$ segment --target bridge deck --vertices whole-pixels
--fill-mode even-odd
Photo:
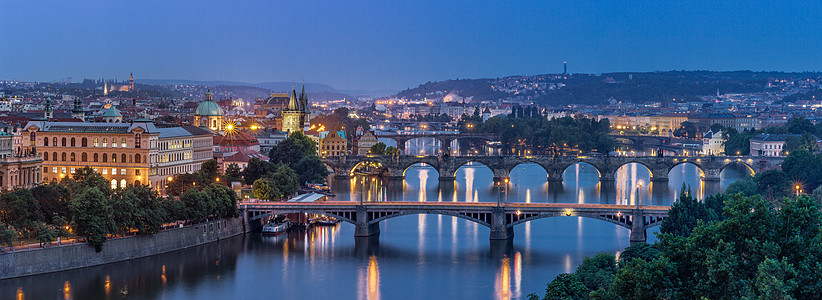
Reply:
[[[398,202],[370,202],[364,203],[369,210],[382,209],[398,210],[423,209],[438,209],[468,210],[477,209],[486,210],[497,206],[497,203],[491,202]],[[560,210],[565,209],[602,211],[606,210],[611,211],[630,211],[637,207],[633,205],[601,204],[555,203],[510,203],[500,205],[507,210]],[[254,210],[297,209],[354,209],[361,204],[357,202],[351,201],[322,201],[324,202],[301,203],[267,202],[245,202],[240,204],[243,208]],[[667,213],[669,206],[646,206],[644,205],[639,207],[647,213]]]

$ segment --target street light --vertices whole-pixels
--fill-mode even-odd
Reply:
[[[795,185],[796,196],[798,197],[800,195],[801,189],[800,191],[801,186],[798,184]]]
[[[643,185],[643,181],[638,181],[637,185],[638,185],[637,191],[637,195],[636,208],[639,209],[641,201],[641,189]]]

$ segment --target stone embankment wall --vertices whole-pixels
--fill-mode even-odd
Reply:
[[[101,252],[95,252],[93,246],[86,244],[52,246],[47,248],[34,250],[0,253],[0,279],[10,278],[54,272],[93,266],[149,256],[192,247],[239,235],[245,233],[248,227],[240,217],[231,219],[224,219],[201,223],[181,228],[168,229],[155,234],[129,237],[110,240],[105,243]]]

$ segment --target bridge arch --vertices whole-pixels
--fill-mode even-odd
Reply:
[[[552,175],[559,175],[559,179],[564,178],[564,173],[568,171],[571,167],[575,165],[579,165],[584,168],[584,167],[588,167],[592,168],[597,171],[598,178],[596,179],[598,180],[603,177],[606,173],[598,166],[592,163],[585,161],[576,161],[571,163],[560,166],[559,170],[559,174],[551,174],[549,171],[549,181]]]
[[[702,176],[706,175],[706,169],[700,164],[696,162],[690,160],[684,161],[685,160],[681,161],[678,161],[673,164],[668,168],[668,173],[667,171],[666,176],[676,167],[681,165],[685,165],[689,164],[697,168]]]
[[[650,178],[654,178],[654,168],[645,162],[637,159],[629,159],[620,164],[614,171],[616,176],[620,169],[631,164],[636,164],[641,166],[647,169],[649,173]],[[669,169],[668,169],[663,172],[666,174],[660,174],[667,176],[667,173],[671,170]],[[658,169],[656,173],[660,172]]]
[[[518,168],[522,168],[524,170],[526,166],[536,166],[545,171],[546,173],[545,177],[543,178],[548,178],[550,175],[550,169],[543,165],[538,163],[539,162],[533,161],[528,160],[526,161],[520,162],[518,163],[508,170],[508,173],[511,178],[512,182],[513,181],[515,176],[511,175],[516,173]]]
[[[743,160],[739,159],[738,160],[734,160],[727,163],[723,165],[720,169],[720,173],[726,169],[730,167],[741,167],[747,170],[748,172],[747,176],[748,175],[752,176],[756,175],[756,172],[754,168],[747,162]],[[747,160],[752,161],[752,158]]]
[[[629,229],[631,229],[630,216],[629,214],[625,214],[620,217],[610,218],[604,215],[599,215],[583,213],[571,213],[570,216],[564,213],[542,213],[544,214],[539,214],[525,218],[520,219],[514,222],[510,223],[505,226],[509,227],[513,227],[520,224],[531,221],[548,218],[555,217],[578,217],[594,219],[604,221]]]
[[[419,160],[421,161],[416,161],[403,166],[402,172],[402,176],[405,177],[407,171],[411,168],[417,165],[422,164],[422,165],[430,167],[439,173],[441,171],[439,170],[437,165],[429,161],[425,161]]]
[[[460,213],[448,211],[431,211],[419,210],[417,211],[411,211],[393,212],[368,221],[368,225],[376,224],[382,221],[393,218],[410,215],[430,214],[431,215],[443,215],[452,216],[474,222],[489,228],[491,227],[490,220],[492,214],[484,212],[470,213]],[[475,216],[471,216],[467,214],[477,215]]]
[[[382,173],[383,172],[384,172],[388,169],[381,161],[377,160],[369,159],[367,159],[360,161],[348,170],[349,174],[350,175],[354,175],[355,171],[362,170],[362,168],[371,168],[380,169]]]
[[[453,171],[452,176],[456,177],[457,173],[461,169],[464,167],[482,166],[493,173],[495,176],[497,175],[493,167],[485,162],[484,162],[479,159],[468,159],[456,165],[456,166]]]

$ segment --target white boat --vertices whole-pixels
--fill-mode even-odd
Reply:
[[[262,226],[262,234],[266,235],[273,234],[277,234],[285,232],[291,227],[291,221],[286,218],[279,218],[279,217],[266,224]]]

